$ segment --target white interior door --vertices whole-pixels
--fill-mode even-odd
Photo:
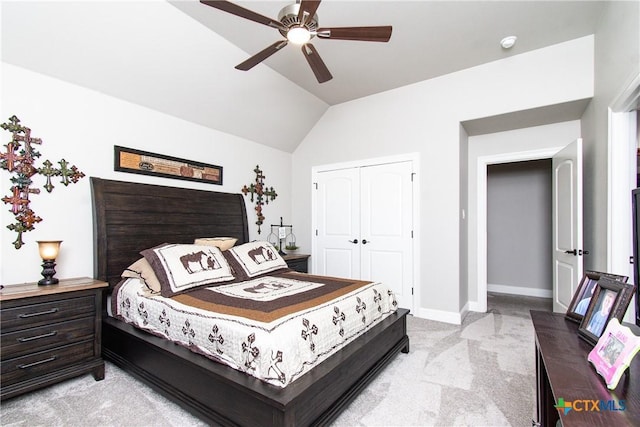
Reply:
[[[413,161],[401,161],[317,172],[314,176],[317,187],[314,199],[315,233],[313,256],[314,260],[313,274],[359,279],[386,283],[394,292],[400,307],[413,309],[413,274],[414,270],[413,233],[413,187],[412,183]]]
[[[360,234],[361,238],[361,279],[386,283],[395,294],[400,307],[411,308],[413,279],[412,268],[412,186],[411,177],[412,167],[411,162],[401,162],[360,168],[361,214]]]
[[[360,188],[359,168],[351,168],[317,173],[316,219],[317,223],[316,231],[317,235],[315,240],[316,248],[314,255],[316,269],[315,274],[326,275],[335,277],[360,278]]]
[[[552,157],[552,178],[553,192],[552,196],[553,222],[553,309],[556,312],[566,312],[575,291],[583,274],[583,247],[582,210],[583,206],[582,193],[582,139],[577,139]]]

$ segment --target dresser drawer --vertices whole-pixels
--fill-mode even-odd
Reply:
[[[80,319],[16,331],[9,333],[4,333],[1,335],[0,350],[0,356],[3,360],[35,352],[84,340],[93,339],[95,331],[95,321],[94,317],[85,317]]]
[[[3,305],[0,311],[0,329],[3,333],[11,331],[35,327],[52,323],[63,320],[68,320],[79,317],[84,317],[88,315],[92,315],[95,311],[95,300],[94,295],[74,298],[62,299],[44,303],[19,305],[14,307]]]
[[[68,345],[15,358],[0,361],[0,368],[2,383],[3,387],[20,381],[24,381],[33,378],[73,365],[84,360],[94,357],[94,341],[87,341],[79,343]]]

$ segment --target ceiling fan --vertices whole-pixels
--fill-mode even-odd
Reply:
[[[235,67],[237,69],[247,71],[263,61],[283,48],[290,42],[301,46],[302,53],[307,60],[319,83],[324,83],[333,77],[324,63],[315,47],[309,41],[315,36],[326,39],[361,41],[386,42],[391,38],[392,26],[348,27],[318,28],[318,18],[316,12],[321,0],[302,0],[283,8],[278,15],[278,20],[272,19],[227,1],[221,0],[199,0],[203,4],[264,25],[277,29],[286,40],[279,40]]]

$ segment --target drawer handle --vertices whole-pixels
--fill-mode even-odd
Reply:
[[[18,365],[18,368],[21,369],[26,369],[42,364],[54,361],[57,357],[56,356],[52,356],[52,357],[28,364],[24,365]]]
[[[33,313],[21,314],[20,313],[19,318],[28,318],[43,315],[55,313],[58,311],[58,308],[53,308],[51,309],[46,311]]]
[[[22,342],[27,342],[43,338],[54,336],[57,334],[57,331],[53,331],[48,333],[40,335],[29,337],[25,337],[17,338],[17,341]]]

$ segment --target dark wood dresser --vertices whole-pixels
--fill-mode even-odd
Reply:
[[[564,314],[536,311],[530,311],[535,331],[536,347],[537,406],[537,424],[546,427],[555,427],[559,418],[563,427],[582,426],[601,426],[605,427],[621,426],[640,426],[640,355],[636,355],[628,371],[623,376],[615,390],[609,390],[602,379],[588,361],[587,357],[593,346],[578,337],[578,324],[565,319]],[[575,409],[569,410],[566,414],[555,407],[560,399],[569,402],[578,402]],[[640,328],[631,325],[632,330],[638,335]],[[596,411],[594,400],[601,409]]]
[[[0,401],[86,373],[91,372],[96,380],[104,379],[104,362],[101,357],[101,334],[102,292],[108,283],[88,278],[62,279],[58,285],[42,286],[32,283],[5,286],[0,292]]]
[[[290,254],[292,253],[285,255],[284,254],[283,258],[286,262],[289,268],[302,273],[308,273],[308,258],[311,256],[307,254]]]

